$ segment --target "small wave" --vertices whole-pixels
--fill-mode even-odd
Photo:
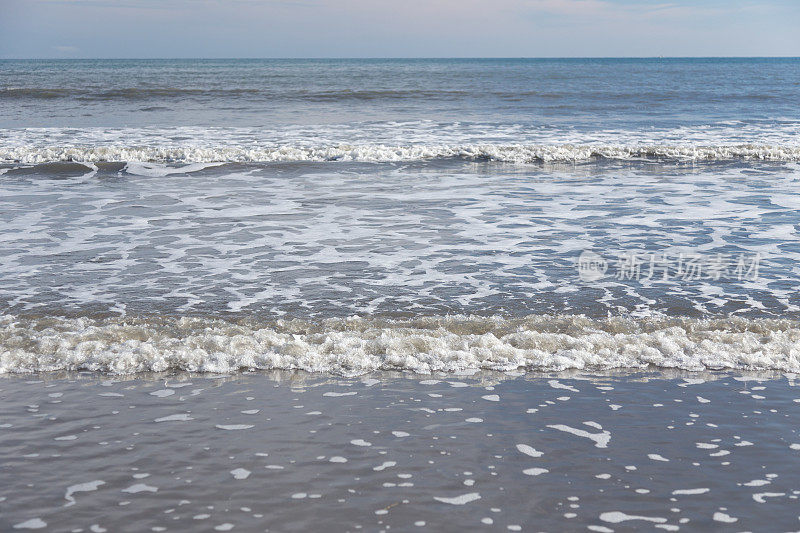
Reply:
[[[73,95],[80,100],[139,100],[153,98],[180,98],[190,96],[221,97],[254,94],[260,92],[256,89],[237,88],[235,89],[209,89],[187,88],[159,87],[150,88],[133,87],[129,88],[112,89],[93,92],[79,92]]]
[[[271,100],[295,100],[317,102],[388,100],[409,100],[414,99],[437,100],[476,96],[468,91],[411,89],[407,90],[385,89],[362,90],[350,89],[276,91],[267,89],[251,88],[204,88],[182,87],[124,87],[109,89],[73,88],[0,87],[0,99],[6,98],[13,99],[19,98],[36,99],[73,98],[82,101],[140,100],[154,98],[166,99],[173,98],[196,97],[222,98],[226,97],[249,96]],[[516,97],[519,93],[495,93],[500,97]]]
[[[0,99],[4,98],[11,99],[51,99],[67,97],[70,95],[70,91],[66,89],[56,88],[36,88],[14,87],[7,87],[5,88],[0,88]]]
[[[0,99],[39,99],[72,98],[79,100],[139,100],[153,98],[179,98],[192,96],[223,97],[258,94],[263,92],[258,89],[243,88],[221,89],[205,88],[153,87],[132,87],[111,89],[69,88],[45,87],[7,87],[0,89]]]
[[[298,91],[290,94],[276,95],[281,98],[322,102],[346,100],[408,100],[412,99],[435,100],[446,100],[476,95],[467,91],[451,90],[423,90],[419,89],[411,90],[362,90],[344,89],[342,90],[316,91]]]
[[[556,371],[568,369],[672,368],[696,371],[715,369],[800,371],[800,321],[785,319],[700,319],[659,317],[592,319],[581,316],[533,316],[515,319],[494,317],[455,316],[425,317],[407,320],[368,318],[331,319],[316,321],[293,320],[236,322],[206,318],[72,318],[46,317],[30,318],[2,315],[0,319],[0,373],[13,373],[84,370],[122,374],[156,371],[228,372],[247,369],[280,369],[355,375],[377,370],[397,370],[421,373],[462,371],[471,369]]]
[[[443,159],[455,159],[517,163],[586,161],[594,159],[623,160],[647,159],[685,161],[763,160],[774,161],[800,161],[800,145],[739,144],[735,145],[640,145],[560,144],[479,144],[433,145],[421,144],[398,146],[364,144],[311,147],[292,145],[256,147],[232,146],[211,147],[201,146],[170,146],[164,147],[142,146],[24,146],[0,147],[0,161],[27,164],[62,162],[118,162],[189,163],[219,162],[240,163],[348,161],[353,162],[392,162]]]

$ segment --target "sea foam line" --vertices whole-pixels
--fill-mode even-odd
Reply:
[[[40,146],[0,146],[0,161],[10,163],[36,164],[58,162],[124,162],[191,163],[218,162],[243,163],[348,161],[353,162],[388,162],[445,159],[453,158],[476,161],[493,161],[513,163],[580,161],[595,159],[625,160],[632,159],[703,160],[753,160],[800,161],[800,145],[740,144],[723,145],[665,144],[640,145],[584,144],[420,144],[402,145],[369,144],[351,145],[341,144],[313,147],[293,145],[259,146],[134,146],[116,145],[76,146],[66,145]]]
[[[352,375],[378,370],[400,370],[420,373],[465,371],[469,369],[522,370],[602,369],[659,367],[701,371],[711,369],[800,371],[800,321],[785,319],[612,318],[599,320],[578,316],[531,316],[523,318],[444,316],[402,320],[367,318],[329,319],[317,321],[283,320],[267,322],[178,317],[136,318],[96,318],[26,317],[0,314],[0,374],[68,370],[85,370],[123,374],[158,371],[228,372],[245,369],[294,369]]]

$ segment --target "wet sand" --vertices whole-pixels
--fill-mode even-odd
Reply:
[[[3,376],[0,380],[0,530],[103,531],[324,531],[494,530],[531,531],[663,529],[668,530],[796,530],[800,525],[800,392],[791,374],[742,375],[729,373],[499,374],[413,376],[383,372],[357,378],[339,378],[318,374],[272,372],[228,375],[152,375],[113,379],[90,373]]]

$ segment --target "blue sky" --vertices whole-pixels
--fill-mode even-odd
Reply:
[[[800,0],[729,1],[607,0],[298,0],[0,0],[0,58],[54,57],[484,57],[665,56],[800,56]]]

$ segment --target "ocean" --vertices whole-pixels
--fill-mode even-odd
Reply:
[[[647,59],[145,60],[0,60],[0,452],[9,481],[0,488],[0,526],[80,531],[209,530],[382,530],[479,528],[606,531],[645,523],[674,531],[682,527],[797,528],[798,467],[795,377],[800,368],[800,58],[653,58]]]
[[[2,162],[0,316],[3,372],[80,369],[120,372],[177,370],[298,369],[356,373],[379,369],[431,370],[601,367],[756,368],[798,371],[798,223],[800,140],[800,61],[793,59],[569,59],[561,60],[315,60],[5,61],[0,64],[0,158]],[[583,280],[578,260],[584,252],[598,256],[605,271],[596,279]]]

